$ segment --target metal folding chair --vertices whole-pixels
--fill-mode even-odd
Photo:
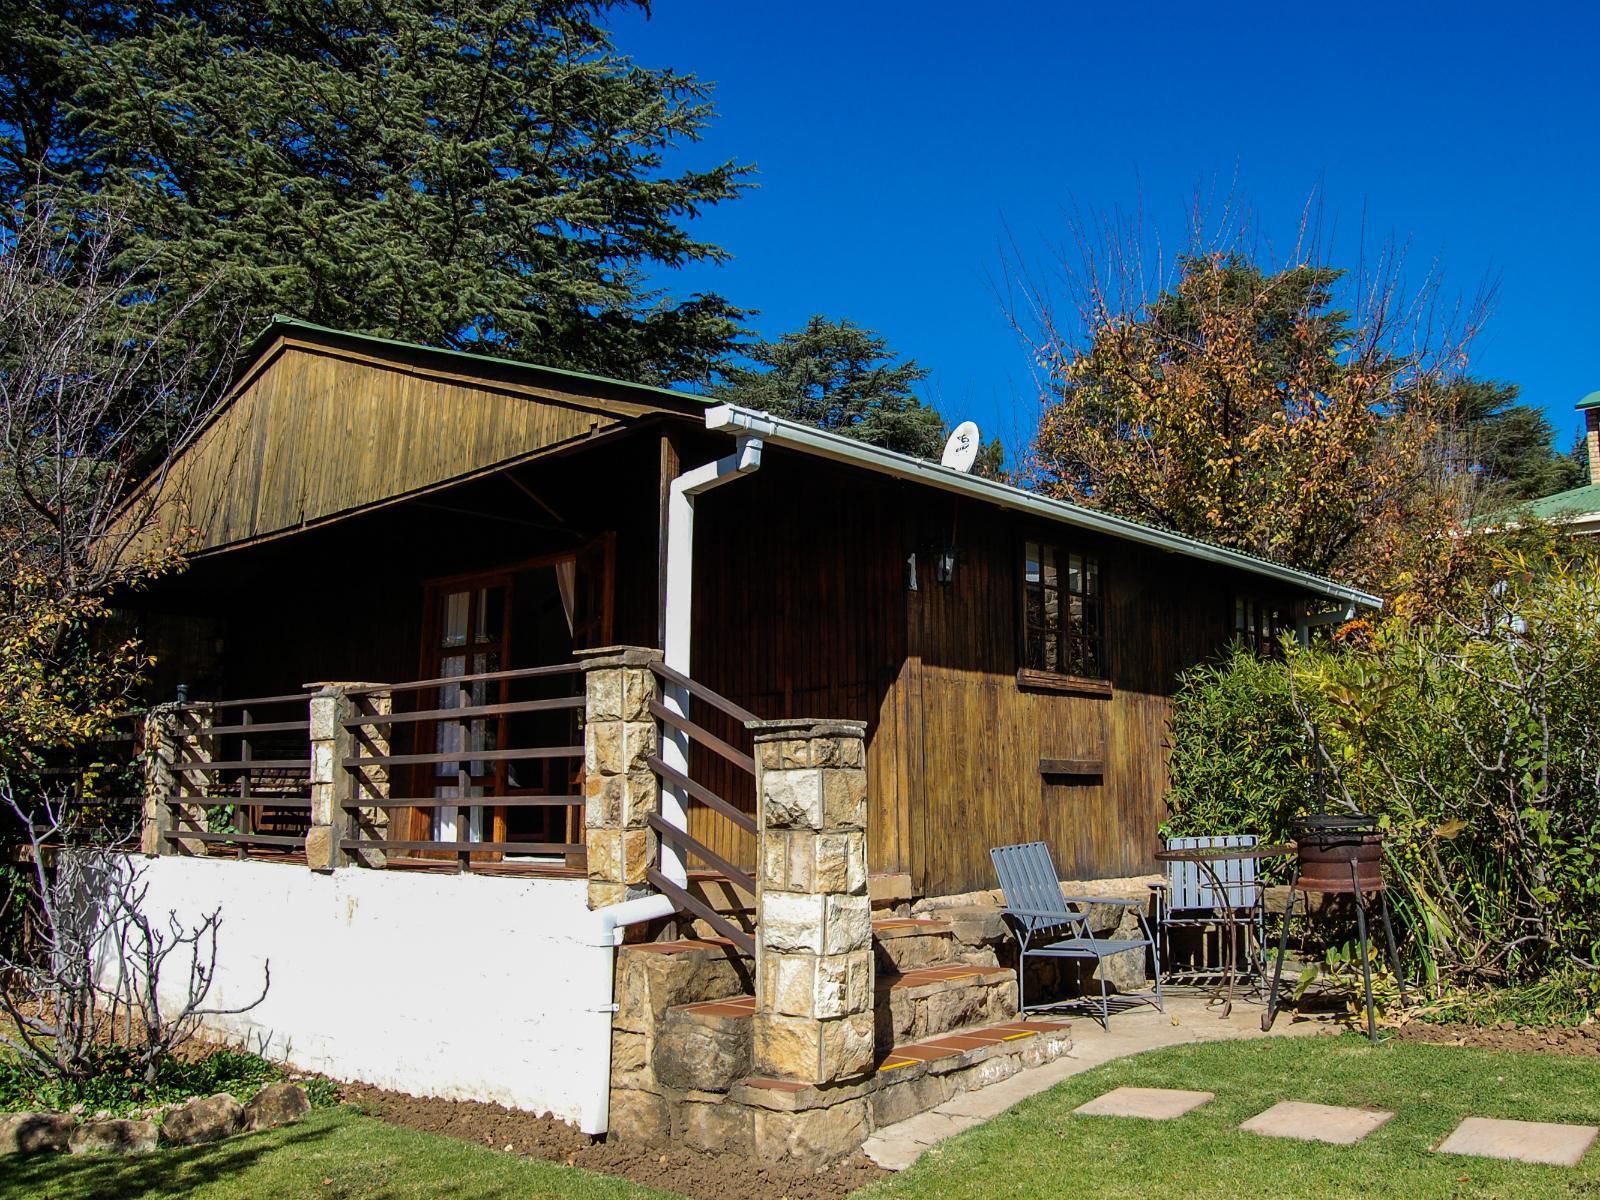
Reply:
[[[1100,978],[1101,1001],[1097,1016],[1107,1029],[1110,1011],[1104,959],[1114,955],[1148,948],[1155,960],[1155,987],[1153,996],[1142,992],[1135,997],[1148,1000],[1164,1012],[1159,954],[1139,901],[1108,897],[1064,896],[1049,849],[1042,841],[991,849],[991,855],[1005,898],[1004,913],[1018,943],[1018,1008],[1021,1015],[1030,1010],[1025,999],[1025,971],[1028,958],[1048,957],[1095,962]],[[1134,909],[1145,937],[1138,939],[1095,938],[1088,924],[1089,907],[1098,903]],[[1063,939],[1036,941],[1038,937],[1066,931],[1071,935]]]
[[[1254,929],[1258,979],[1261,966],[1261,948],[1265,946],[1265,916],[1264,889],[1258,877],[1256,860],[1247,858],[1200,862],[1176,861],[1167,863],[1167,882],[1150,885],[1156,896],[1156,936],[1162,950],[1159,961],[1168,965],[1168,980],[1179,978],[1194,979],[1222,975],[1225,969],[1220,964],[1215,971],[1200,968],[1182,972],[1172,972],[1171,928],[1216,926],[1223,931],[1219,936],[1233,937],[1239,928]],[[1250,848],[1258,844],[1257,834],[1174,837],[1165,842],[1169,850]],[[1250,956],[1246,946],[1247,969]]]

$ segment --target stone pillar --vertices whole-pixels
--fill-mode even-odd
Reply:
[[[385,767],[370,767],[355,771],[343,766],[344,761],[362,755],[388,755],[388,726],[372,725],[349,729],[345,723],[362,714],[385,715],[393,710],[390,692],[370,690],[384,685],[332,682],[305,685],[319,689],[309,700],[310,820],[305,847],[307,866],[322,873],[350,864],[350,855],[339,843],[355,836],[360,824],[349,806],[364,798],[388,798],[388,775]],[[379,851],[361,852],[364,865],[383,867],[385,858]],[[349,694],[355,688],[364,693],[360,702]],[[362,818],[381,809],[362,809]]]
[[[585,832],[589,907],[595,909],[647,894],[646,869],[656,863],[657,834],[648,827],[647,817],[660,812],[660,783],[647,759],[659,753],[660,729],[649,707],[659,694],[658,680],[650,665],[661,659],[658,651],[634,647],[609,647],[578,652],[585,673],[586,695],[584,738]],[[643,926],[629,927],[640,934]]]
[[[865,1074],[874,1064],[874,970],[866,844],[867,788],[863,723],[789,720],[754,723],[758,795],[757,957],[753,1071],[757,1075],[821,1085]]]
[[[154,855],[177,853],[205,855],[206,843],[196,839],[170,840],[168,835],[186,830],[207,831],[205,796],[211,776],[207,773],[184,769],[187,764],[204,764],[213,761],[212,740],[209,731],[214,722],[212,710],[204,705],[182,705],[174,703],[157,706],[146,716],[145,787],[142,851]],[[194,797],[196,802],[175,804],[174,799]]]
[[[144,718],[142,752],[143,798],[141,830],[141,849],[145,855],[158,856],[172,851],[166,837],[173,825],[169,798],[177,794],[173,765],[176,743],[174,724],[176,718],[173,705],[163,704],[150,709]]]

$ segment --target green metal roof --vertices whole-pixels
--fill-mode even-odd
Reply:
[[[1596,390],[1586,395],[1577,403],[1576,408],[1582,410],[1593,408],[1600,408],[1600,390]]]
[[[486,365],[531,376],[552,376],[615,388],[619,387],[655,398],[668,397],[678,402],[709,406],[712,402],[705,397],[679,390],[465,350],[452,349],[334,328],[280,314],[274,316],[252,341],[245,359],[254,360],[273,337],[298,331],[329,338],[446,359],[481,370]]]
[[[1543,520],[1556,520],[1600,512],[1600,485],[1591,484],[1559,493],[1532,502],[1517,511],[1526,511]]]

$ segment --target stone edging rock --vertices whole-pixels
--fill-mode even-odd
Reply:
[[[242,1132],[256,1132],[301,1120],[312,1108],[305,1088],[289,1081],[265,1086],[245,1105],[228,1093],[193,1099],[165,1111],[164,1120],[111,1118],[107,1113],[82,1122],[72,1113],[38,1112],[0,1114],[0,1156],[46,1152],[139,1154],[153,1152],[158,1146],[189,1146],[218,1141]]]

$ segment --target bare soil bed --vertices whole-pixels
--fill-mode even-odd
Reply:
[[[1582,1056],[1600,1056],[1600,1025],[1574,1026],[1520,1027],[1505,1023],[1488,1026],[1461,1024],[1435,1024],[1413,1021],[1399,1027],[1394,1033],[1402,1040],[1442,1045],[1453,1045],[1492,1049],[1526,1051]]]
[[[342,1084],[340,1099],[383,1121],[603,1173],[702,1200],[837,1200],[887,1174],[860,1154],[819,1173],[789,1166],[761,1162],[736,1154],[708,1154],[674,1145],[597,1143],[564,1122],[487,1103],[420,1098],[356,1084]]]

